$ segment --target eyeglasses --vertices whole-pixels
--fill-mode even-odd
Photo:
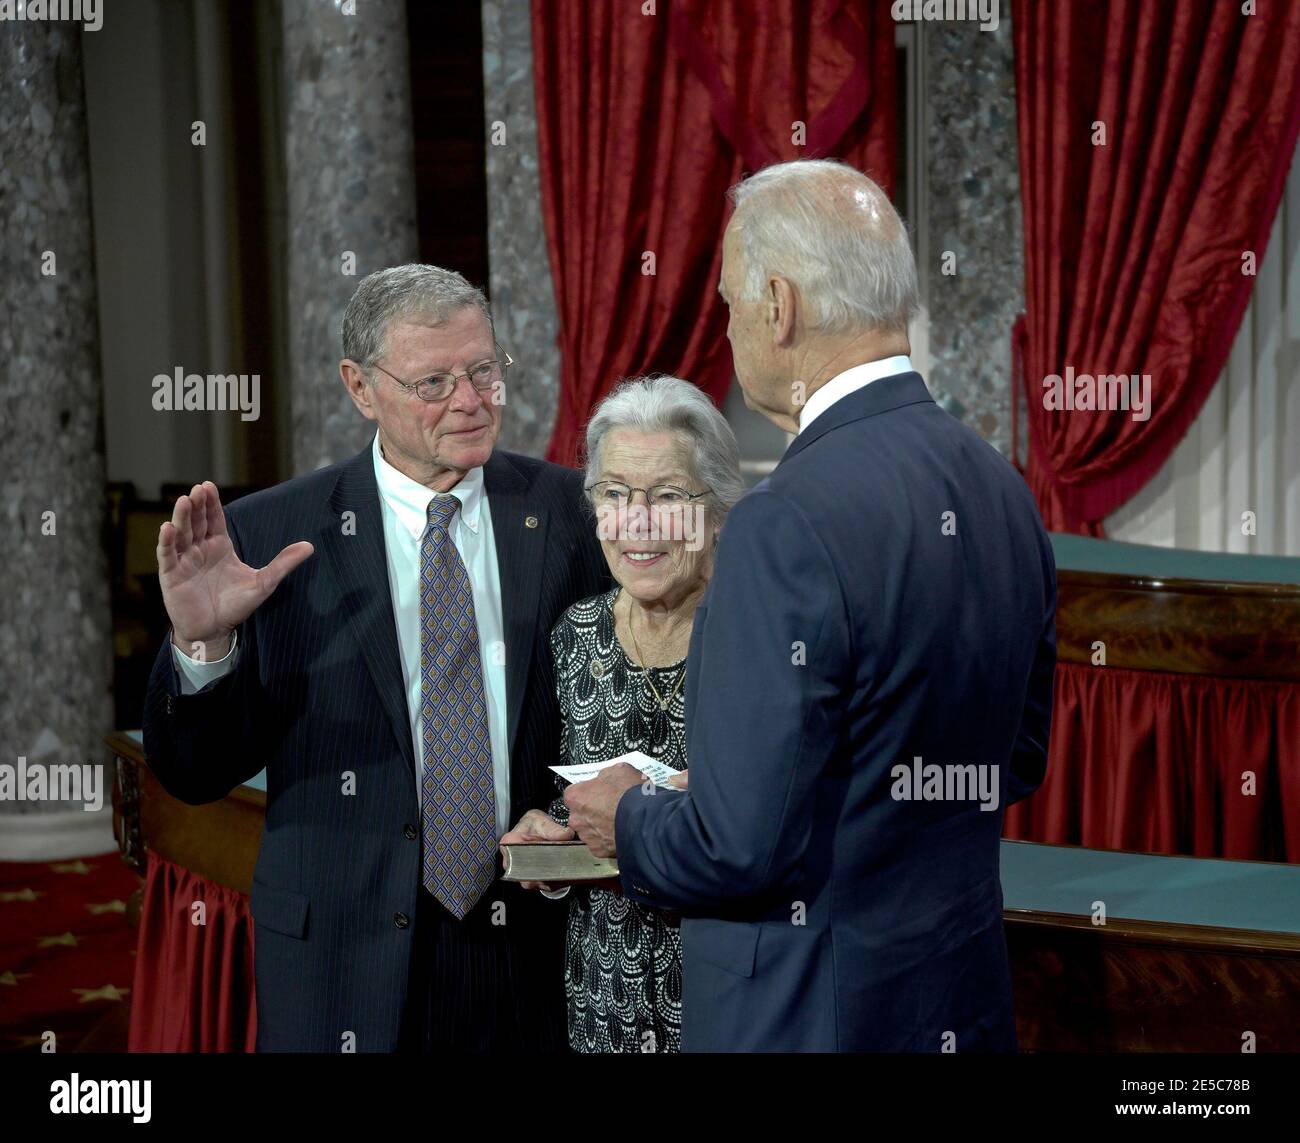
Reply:
[[[660,509],[669,509],[683,507],[702,497],[710,495],[711,489],[694,494],[678,486],[667,484],[657,485],[647,489],[632,487],[620,482],[607,480],[597,482],[586,489],[597,506],[608,505],[618,508],[624,508],[631,502],[632,494],[639,491],[645,493],[648,505]]]
[[[496,359],[485,361],[475,365],[468,371],[462,374],[443,372],[431,374],[414,382],[405,382],[375,362],[374,367],[382,372],[407,392],[414,392],[422,401],[429,402],[444,400],[452,395],[461,376],[468,377],[473,387],[479,391],[491,390],[502,383],[507,370],[514,363],[509,354],[505,352],[504,360]]]

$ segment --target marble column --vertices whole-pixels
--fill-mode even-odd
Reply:
[[[351,457],[373,434],[373,425],[356,412],[339,378],[341,320],[349,298],[363,275],[387,266],[415,261],[418,256],[406,12],[404,0],[282,0],[286,110],[285,157],[288,192],[288,297],[292,398],[292,447],[295,474]]]
[[[0,178],[0,358],[5,412],[0,444],[5,540],[5,588],[0,594],[0,660],[5,666],[5,684],[0,689],[1,763],[13,766],[21,755],[34,762],[83,765],[106,760],[102,737],[112,726],[112,666],[108,571],[104,546],[105,472],[88,152],[82,73],[80,24],[53,20],[13,23],[0,34]],[[0,813],[30,813],[68,808],[53,802],[1,802]]]
[[[557,344],[558,322],[541,208],[532,55],[530,3],[526,0],[482,0],[484,94],[487,138],[486,157],[490,292],[498,339],[518,363],[512,370],[500,438],[504,447],[532,455],[545,455],[558,405],[559,350]]]
[[[925,21],[921,26],[926,52],[928,231],[927,266],[932,364],[929,382],[939,404],[968,423],[1006,455],[1010,448],[1010,336],[1013,322],[1023,308],[1023,235],[1021,214],[1013,50],[1010,5],[1002,4],[999,28],[989,33],[971,21]]]

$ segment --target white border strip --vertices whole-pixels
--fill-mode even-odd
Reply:
[[[0,814],[0,862],[42,862],[103,855],[114,852],[118,849],[112,830],[112,806],[96,811],[74,810],[25,814],[11,812]]]

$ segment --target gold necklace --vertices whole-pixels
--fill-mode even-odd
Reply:
[[[661,695],[653,681],[646,666],[635,635],[632,618],[633,612],[633,605],[629,599],[628,618],[628,626],[639,665],[644,679],[652,691],[659,706],[662,711],[667,711],[670,704],[682,687],[685,677],[685,670],[682,671],[674,688],[666,699]]]

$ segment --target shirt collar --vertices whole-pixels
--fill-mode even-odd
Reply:
[[[800,411],[799,426],[800,433],[807,429],[814,419],[836,402],[877,379],[914,371],[908,355],[896,355],[889,357],[856,365],[832,378],[810,396]]]
[[[437,493],[400,472],[382,454],[377,432],[372,446],[376,479],[381,498],[394,513],[399,523],[415,538],[421,537],[428,524],[427,509],[431,500],[438,495],[452,495],[461,501],[460,517],[472,533],[477,534],[484,486],[482,466],[470,469],[448,493]]]

